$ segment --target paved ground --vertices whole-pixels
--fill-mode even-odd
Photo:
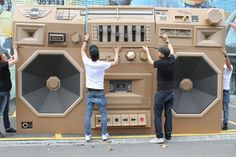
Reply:
[[[155,156],[164,157],[235,157],[236,151],[236,135],[224,135],[220,136],[215,136],[193,137],[174,137],[172,142],[166,143],[165,145],[153,144],[147,143],[151,138],[131,139],[113,139],[105,143],[98,140],[88,144],[81,140],[69,141],[62,140],[54,141],[20,141],[7,142],[1,141],[0,144],[0,152],[1,156],[17,157],[21,156],[28,157],[81,157],[145,157],[151,157]]]
[[[212,157],[210,156],[219,157],[235,157],[236,151],[236,98],[232,99],[230,107],[230,120],[229,131],[216,134],[201,136],[182,136],[174,135],[172,141],[163,145],[154,144],[150,144],[149,140],[155,136],[125,137],[114,136],[107,142],[100,141],[100,137],[95,138],[91,143],[84,142],[83,137],[76,135],[72,137],[64,135],[59,138],[53,134],[49,135],[31,135],[11,134],[7,134],[7,138],[0,140],[0,152],[1,156],[18,157],[18,156],[31,157],[80,157],[86,156],[87,157],[107,157],[105,156],[114,157],[151,157],[155,156],[176,157]],[[14,127],[15,124],[15,106],[13,102],[10,108],[11,122]],[[2,120],[0,120],[0,128],[2,128]],[[27,137],[31,137],[28,140]],[[8,140],[12,138],[12,141]]]

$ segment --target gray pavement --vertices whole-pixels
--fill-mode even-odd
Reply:
[[[18,156],[27,157],[94,157],[108,157],[150,157],[156,156],[163,157],[161,156],[170,157],[236,157],[236,134],[234,130],[231,134],[230,130],[228,133],[214,135],[202,136],[177,136],[173,137],[172,141],[163,145],[155,144],[150,144],[149,141],[152,138],[126,138],[122,139],[114,137],[107,142],[103,142],[98,139],[94,140],[90,143],[87,143],[82,140],[67,140],[63,139],[57,140],[33,140],[19,141],[21,140],[13,141],[0,141],[0,157],[4,156],[13,157],[20,157]],[[231,98],[230,115],[230,119],[233,123],[229,123],[229,129],[236,130],[236,98],[235,96]],[[8,137],[13,137],[13,138],[29,136],[34,137],[35,135],[7,134]],[[11,115],[15,112],[15,104],[11,102],[10,111]],[[15,125],[15,117],[11,117],[11,121],[13,128]],[[42,137],[52,137],[55,135],[36,135]],[[0,128],[2,128],[2,119],[0,119]]]
[[[0,147],[0,152],[1,156],[17,157],[21,156],[26,157],[87,157],[143,157],[151,157],[155,156],[164,157],[235,157],[236,151],[236,137],[233,137],[233,139],[214,139],[209,141],[205,139],[204,141],[196,140],[190,141],[188,140],[181,142],[180,139],[173,139],[173,141],[165,144],[167,145],[152,144],[148,143],[148,139],[140,139],[142,140],[132,139],[131,141],[126,139],[120,140],[113,139],[112,142],[104,143],[97,141],[88,144],[80,141],[69,142],[57,141],[48,141],[40,142],[35,141],[19,143],[15,142],[10,143],[5,143],[1,142]]]

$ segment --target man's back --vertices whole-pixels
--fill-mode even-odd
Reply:
[[[157,89],[160,90],[168,90],[173,89],[174,73],[174,69],[175,57],[172,53],[168,58],[159,60],[156,60],[154,63],[154,67],[157,68],[157,77],[158,85]]]
[[[85,55],[82,59],[84,63],[86,72],[86,86],[87,88],[100,89],[104,89],[104,80],[105,70],[109,68],[110,68],[111,64],[109,62],[99,61],[100,60],[95,61],[95,62],[90,59],[86,56]]]

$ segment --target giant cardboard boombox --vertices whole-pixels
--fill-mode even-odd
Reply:
[[[174,86],[175,99],[173,109],[173,133],[207,133],[220,131],[222,94],[222,74],[224,58],[220,51],[224,44],[225,35],[224,16],[223,10],[215,9],[192,9],[137,7],[126,6],[106,7],[91,7],[41,6],[17,6],[14,18],[14,41],[20,42],[19,55],[19,62],[16,67],[17,73],[17,97],[16,120],[18,133],[67,133],[84,134],[84,122],[86,102],[85,72],[80,53],[84,35],[87,30],[90,35],[89,45],[93,43],[100,48],[100,60],[110,61],[114,59],[113,47],[119,45],[123,46],[119,56],[119,65],[106,71],[104,84],[107,103],[108,126],[110,134],[154,134],[154,115],[153,110],[155,93],[157,84],[156,79],[156,70],[148,63],[146,54],[142,50],[143,45],[149,47],[153,59],[157,58],[155,47],[167,46],[161,37],[164,32],[168,35],[176,53],[175,77]],[[98,107],[94,106],[91,125],[94,134],[100,134],[101,118]]]

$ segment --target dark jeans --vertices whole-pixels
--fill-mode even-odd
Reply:
[[[8,114],[9,110],[9,104],[10,96],[10,92],[0,92],[0,103],[1,108],[0,110],[2,115],[3,113],[3,120],[5,129],[6,129],[10,128],[9,113]]]
[[[229,90],[223,90],[223,124],[228,124],[229,110],[230,95],[230,94]]]
[[[163,138],[162,123],[162,115],[163,109],[165,112],[165,125],[164,123],[165,138],[169,140],[170,138],[171,140],[172,126],[172,109],[174,101],[174,95],[172,90],[164,90],[160,91],[157,91],[155,95],[154,109],[155,121],[154,119],[155,125],[155,129],[156,137],[159,138]]]

